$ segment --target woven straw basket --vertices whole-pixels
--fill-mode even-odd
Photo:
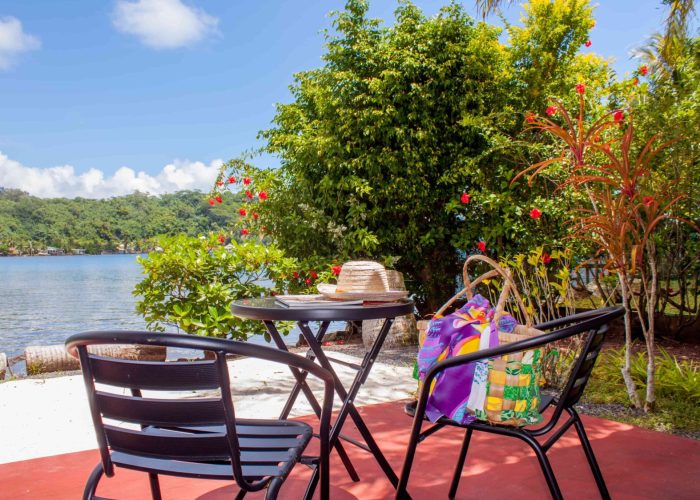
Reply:
[[[539,362],[541,355],[539,349],[510,354],[490,360],[489,365],[487,404],[483,414],[476,415],[481,419],[500,425],[523,425],[533,422],[524,422],[522,418],[515,416],[516,412],[535,410],[540,403],[532,398],[522,399],[509,397],[514,393],[527,393],[526,388],[539,384],[539,370],[530,368]],[[510,272],[488,257],[480,255],[473,255],[466,260],[463,270],[463,276],[465,287],[441,307],[435,317],[440,317],[456,301],[465,295],[468,300],[472,300],[474,288],[485,280],[499,277],[504,280],[504,285],[496,306],[493,321],[496,325],[505,312],[505,308],[509,298],[514,300],[524,319],[525,324],[516,326],[512,333],[498,332],[500,346],[544,334],[532,326],[532,320],[511,276]],[[475,262],[483,262],[493,268],[472,281],[469,278],[468,267]]]

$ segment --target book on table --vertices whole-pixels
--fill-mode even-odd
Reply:
[[[362,300],[339,300],[329,299],[321,295],[279,295],[274,297],[277,303],[285,307],[321,307],[338,308],[362,305],[364,301]]]

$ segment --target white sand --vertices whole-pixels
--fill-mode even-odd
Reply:
[[[90,416],[83,381],[80,375],[41,379],[27,379],[0,383],[0,463],[5,463],[96,448],[93,426]],[[277,418],[295,381],[286,366],[253,359],[239,359],[229,363],[237,417]],[[411,376],[412,368],[398,367],[376,362],[367,381],[360,390],[355,402],[358,406],[395,400],[407,397],[415,390],[416,385]],[[356,371],[336,363],[334,367],[344,385],[348,389]],[[291,416],[308,414],[313,411],[304,396],[300,394]],[[322,384],[309,375],[309,382],[319,400],[322,394]],[[332,357],[359,364],[362,360],[343,353],[333,352]],[[335,406],[340,406],[336,395]]]

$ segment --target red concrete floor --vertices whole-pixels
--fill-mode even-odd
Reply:
[[[700,442],[591,417],[583,417],[586,427],[613,498],[638,499],[664,498],[700,499]],[[457,498],[548,498],[548,491],[535,457],[527,447],[514,439],[475,432]],[[93,450],[0,465],[0,498],[80,499],[85,480],[98,460],[98,453]],[[408,490],[416,500],[446,498],[452,472],[463,434],[458,429],[444,429],[420,444]],[[393,489],[374,461],[366,452],[348,445],[349,452],[361,477],[361,482],[352,483],[335,453],[331,463],[331,499],[336,500],[393,498]],[[565,498],[598,498],[597,489],[574,430],[570,429],[548,454]],[[412,419],[403,414],[401,401],[362,407],[361,411],[378,442],[397,472],[402,463]],[[229,482],[186,479],[162,476],[161,483],[164,499],[208,499],[231,498],[238,490]],[[114,478],[101,480],[98,496],[116,499],[141,499],[149,497],[147,474],[118,469]],[[301,497],[310,471],[298,465],[281,490],[280,499],[296,499]],[[345,429],[348,435],[358,436],[353,424],[348,424]],[[263,498],[259,493],[245,498]]]

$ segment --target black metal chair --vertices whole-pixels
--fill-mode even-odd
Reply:
[[[558,499],[563,498],[546,453],[557,440],[573,425],[576,430],[601,495],[605,499],[611,498],[580,418],[574,407],[581,398],[601,348],[610,322],[624,314],[624,309],[619,307],[601,309],[578,314],[541,324],[535,327],[544,331],[561,328],[553,332],[510,344],[441,361],[432,366],[426,375],[418,401],[406,405],[406,412],[414,418],[409,444],[407,449],[396,497],[402,499],[407,497],[406,489],[418,443],[446,426],[466,427],[466,432],[459,455],[449,493],[449,498],[455,497],[472,435],[475,430],[517,438],[528,444],[536,454],[553,498]],[[438,374],[448,368],[475,361],[530,349],[581,334],[588,334],[583,347],[574,363],[567,383],[557,397],[542,396],[540,413],[550,406],[555,406],[550,418],[540,427],[532,429],[495,425],[478,421],[467,425],[462,425],[444,417],[422,433],[421,429],[424,419],[429,387]],[[570,416],[542,445],[536,438],[547,434],[554,430],[564,412]]]
[[[240,489],[237,500],[247,493],[267,488],[266,498],[276,498],[282,484],[294,466],[299,462],[320,470],[321,498],[329,498],[328,442],[334,389],[331,373],[303,357],[276,349],[242,342],[175,334],[113,331],[75,334],[66,341],[66,349],[80,360],[102,461],[92,472],[85,487],[83,499],[93,499],[101,476],[113,477],[114,466],[148,472],[152,498],[161,499],[158,474],[235,481]],[[257,358],[301,369],[322,380],[325,387],[320,422],[320,454],[312,457],[301,456],[312,437],[312,427],[302,422],[287,420],[239,419],[235,417],[226,354]],[[86,347],[96,344],[120,344],[164,346],[214,352],[214,359],[176,362],[151,362],[102,357],[90,353]],[[220,390],[218,397],[167,398],[163,391],[195,391]],[[101,385],[130,389],[130,395],[105,392]],[[158,398],[143,396],[141,390],[161,391]]]

